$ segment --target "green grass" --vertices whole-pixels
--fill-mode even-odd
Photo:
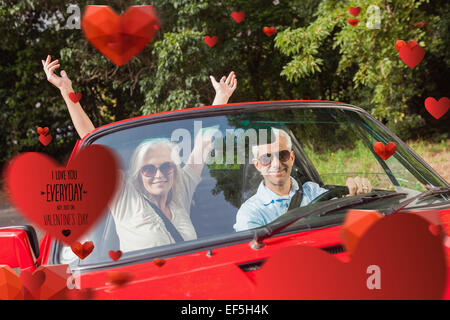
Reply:
[[[449,146],[449,142],[450,140],[444,141],[446,140],[441,140],[441,142],[437,143],[432,143],[425,141],[422,140],[418,141],[410,141],[406,142],[408,146],[420,155],[423,155],[429,152],[436,153],[445,152],[446,150]]]
[[[377,161],[370,150],[360,141],[358,141],[355,148],[347,149],[328,150],[322,153],[314,152],[308,148],[305,148],[305,151],[321,176],[325,184],[340,185],[345,185],[347,178],[357,176],[368,178],[374,186],[386,188],[391,185],[387,179],[383,169]]]
[[[344,185],[348,177],[357,176],[368,178],[374,187],[384,189],[393,189],[393,185],[389,180],[383,169],[369,149],[359,140],[354,148],[343,148],[335,150],[329,150],[319,153],[306,147],[305,151],[317,169],[325,184]],[[411,141],[407,142],[408,146],[418,154],[443,177],[448,180],[449,173],[448,168],[449,154],[448,150],[450,140],[444,140],[438,143],[434,143],[426,141]],[[387,159],[386,163],[402,186],[421,191],[425,189],[394,157]]]

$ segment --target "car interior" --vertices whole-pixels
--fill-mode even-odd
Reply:
[[[217,166],[206,165],[202,173],[202,179],[195,191],[191,205],[191,219],[197,233],[198,240],[220,240],[225,235],[229,236],[235,233],[233,227],[239,207],[255,193],[263,178],[248,157],[247,151],[245,164]],[[275,123],[287,132],[291,137],[295,160],[291,175],[300,185],[308,181],[316,182],[322,187],[329,190],[313,200],[311,204],[340,197],[348,193],[347,187],[342,185],[325,185],[313,163],[307,155],[308,135],[321,134],[322,139],[329,139],[326,135],[329,130],[322,130],[338,128],[340,124],[345,123],[345,127],[355,129],[354,122],[350,121],[345,113],[342,119],[337,119],[335,114],[326,110],[317,109],[313,114],[309,114],[311,110],[299,110],[294,114],[286,113],[287,117],[296,118],[291,121],[284,118],[280,121],[270,113],[266,116],[233,114],[225,117],[206,117],[200,119],[208,126],[216,126],[220,124],[222,132],[227,128],[235,129],[242,128],[269,128]],[[161,122],[129,128],[116,135],[112,134],[105,135],[94,142],[112,147],[120,157],[123,170],[127,169],[134,150],[144,137],[169,137],[173,132],[174,124],[179,128],[189,128],[198,118],[178,120],[172,125]],[[67,255],[60,252],[60,261],[65,257],[65,263],[74,263],[87,264],[110,261],[108,254],[109,250],[120,250],[120,244],[112,215],[108,212],[88,238],[95,243],[97,248],[90,256],[83,260],[78,260],[68,248]],[[370,151],[373,140],[360,130],[355,130],[353,134],[362,140]],[[324,127],[316,126],[316,132],[310,129],[301,131],[296,126],[304,123],[308,125],[312,121]],[[383,177],[391,171],[384,162],[380,160],[381,164]],[[305,141],[299,141],[292,131],[298,132]],[[396,188],[400,185],[393,179],[389,180]],[[341,130],[342,135],[348,132]],[[376,137],[383,141],[382,136]]]
[[[211,237],[234,233],[233,227],[238,209],[242,203],[255,194],[261,181],[262,177],[247,156],[245,164],[240,164],[239,170],[232,170],[233,177],[227,177],[231,170],[229,169],[222,170],[225,177],[225,182],[217,189],[218,181],[206,165],[202,174],[202,179],[195,191],[191,205],[191,219],[197,233],[198,238]],[[97,248],[87,259],[79,260],[81,264],[109,259],[108,254],[109,250],[120,250],[120,244],[112,215],[108,212],[92,233],[90,240],[94,242]],[[322,180],[296,138],[289,129],[283,128],[290,134],[295,155],[295,161],[291,175],[300,185],[308,181],[313,181],[323,186]],[[134,147],[129,145],[125,149],[121,149],[120,154],[123,162],[131,158]],[[235,201],[227,198],[227,191],[234,191]],[[235,183],[237,178],[241,185]]]

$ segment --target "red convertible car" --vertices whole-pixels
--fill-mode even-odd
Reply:
[[[95,299],[252,299],[256,297],[255,277],[266,259],[281,249],[289,246],[306,245],[316,247],[344,261],[348,257],[339,234],[348,209],[376,210],[385,216],[395,212],[397,207],[408,211],[428,209],[450,212],[450,185],[421,158],[386,127],[361,108],[342,103],[323,101],[276,101],[272,102],[242,103],[192,108],[144,116],[116,122],[96,129],[76,144],[72,156],[84,147],[95,144],[106,146],[118,154],[124,173],[129,169],[133,152],[144,140],[157,138],[178,139],[175,143],[192,145],[195,141],[181,141],[180,137],[184,134],[194,137],[199,128],[215,128],[214,147],[221,146],[213,152],[216,161],[207,161],[190,203],[190,217],[196,236],[189,240],[174,243],[134,249],[125,243],[114,216],[108,211],[94,229],[79,242],[92,241],[96,246],[91,254],[82,260],[69,248],[46,234],[38,244],[35,230],[30,226],[0,228],[0,264],[31,271],[41,265],[68,265],[73,274],[79,275],[78,284],[81,288],[93,288]],[[282,129],[290,135],[295,158],[291,176],[300,184],[312,182],[327,190],[306,205],[290,210],[265,226],[236,231],[235,226],[237,213],[242,204],[256,193],[263,178],[252,163],[251,136],[273,127]],[[373,188],[369,193],[349,196],[346,179],[355,176],[366,177]],[[376,142],[396,144],[396,152],[385,161],[372,148]],[[132,275],[127,284],[117,289],[111,281],[111,271],[126,272]],[[115,261],[108,255],[110,250],[122,250],[122,256]],[[181,156],[183,167],[186,154]],[[446,297],[450,296],[447,288]]]

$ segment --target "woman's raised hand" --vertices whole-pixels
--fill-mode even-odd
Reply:
[[[52,56],[48,55],[46,60],[41,60],[45,72],[47,77],[47,80],[55,86],[62,91],[65,91],[69,92],[73,91],[72,87],[72,83],[70,79],[68,77],[65,71],[61,71],[61,76],[57,76],[54,72],[56,69],[60,67],[59,61],[57,60],[56,60],[52,62],[50,57]]]
[[[210,76],[211,81],[214,88],[216,92],[216,95],[213,102],[213,105],[224,104],[228,103],[229,99],[237,87],[237,79],[233,70],[226,78],[224,75],[218,83],[213,76]]]
[[[61,71],[60,76],[57,76],[54,72],[60,65],[58,60],[52,61],[49,55],[46,60],[41,60],[43,67],[47,77],[47,80],[59,89],[64,99],[70,114],[73,123],[76,130],[80,137],[80,138],[84,138],[87,134],[95,129],[94,125],[93,125],[88,116],[87,116],[79,102],[74,102],[70,97],[70,93],[73,92],[72,81],[68,77],[65,71]]]

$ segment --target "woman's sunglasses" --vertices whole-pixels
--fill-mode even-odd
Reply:
[[[258,160],[263,166],[267,166],[271,164],[272,161],[275,156],[282,162],[287,162],[290,158],[291,152],[288,150],[281,150],[283,151],[273,153],[269,153],[261,155],[258,159]]]
[[[146,177],[150,178],[154,178],[158,170],[166,177],[173,173],[176,167],[176,165],[172,162],[166,162],[157,167],[153,165],[146,165],[141,168],[141,173]]]

